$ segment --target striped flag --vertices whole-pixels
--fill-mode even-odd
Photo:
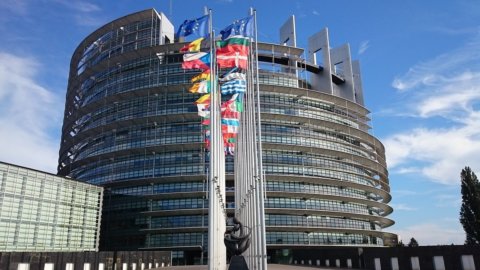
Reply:
[[[201,43],[202,42],[204,38],[202,37],[200,38],[199,38],[186,45],[180,49],[180,52],[196,52],[200,51]]]
[[[229,110],[231,111],[242,112],[243,110],[243,94],[237,94],[239,93],[232,95],[232,97],[228,100],[224,102],[221,106],[221,111]]]
[[[189,90],[189,92],[194,93],[210,93],[210,81],[204,80],[206,81],[203,81],[193,84]]]
[[[240,115],[240,113],[236,111],[226,110],[225,110],[221,112],[221,116],[224,118],[232,118],[239,119]]]
[[[238,126],[226,125],[222,125],[222,133],[225,137],[225,134],[237,134],[239,129],[239,127]]]
[[[243,55],[247,55],[249,51],[249,48],[250,42],[248,39],[241,37],[237,36],[233,36],[223,41],[218,41],[216,42],[217,48],[216,53],[217,51],[217,55],[220,54],[230,52],[238,52],[242,54]]]
[[[205,104],[210,103],[210,94],[205,94],[195,101],[195,104]]]
[[[222,118],[221,121],[222,125],[235,126],[239,127],[239,119],[231,118]]]
[[[220,89],[222,95],[227,95],[240,93],[244,93],[246,90],[246,81],[244,80],[231,80],[221,85]]]
[[[220,55],[217,54],[217,63],[220,68],[224,68],[239,67],[243,69],[248,69],[248,56],[246,55],[242,55],[238,52],[230,52],[224,53]]]
[[[229,133],[223,132],[223,137],[224,143],[232,143],[236,142],[237,133]]]
[[[217,48],[216,52],[217,58],[217,63],[220,68],[240,67],[247,70],[248,64],[248,57],[250,41],[245,38],[237,36],[233,36],[223,41],[217,41]]]
[[[191,82],[194,83],[205,80],[210,80],[210,70],[205,70],[205,71],[193,77],[192,76]]]
[[[182,64],[182,68],[185,69],[196,69],[209,70],[210,68],[210,53],[200,52],[196,52],[198,53],[188,53],[183,55],[183,59],[184,61]]]
[[[219,78],[219,79],[220,82],[224,82],[232,80],[246,80],[246,75],[244,73],[236,72],[232,72],[224,75],[223,77]]]

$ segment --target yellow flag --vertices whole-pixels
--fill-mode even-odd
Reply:
[[[208,70],[192,78],[191,81],[193,83],[203,80],[210,80],[210,70]]]
[[[179,50],[182,52],[195,52],[200,51],[201,43],[204,38],[199,38],[186,45]]]
[[[210,102],[210,94],[206,94],[202,96],[197,100],[196,99],[195,104],[205,104],[209,102]]]
[[[209,93],[210,91],[210,81],[205,80],[200,82],[199,82],[192,85],[192,86],[189,90],[189,92],[194,93]]]

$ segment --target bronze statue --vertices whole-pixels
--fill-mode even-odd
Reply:
[[[249,227],[245,226],[234,216],[233,221],[234,225],[232,229],[225,232],[224,238],[224,242],[227,249],[232,255],[237,256],[241,255],[245,251],[249,248],[250,244],[250,238],[251,230]],[[238,236],[237,234],[238,231]]]

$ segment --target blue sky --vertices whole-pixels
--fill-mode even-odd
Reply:
[[[278,29],[291,14],[296,16],[298,47],[305,48],[308,37],[325,27],[329,28],[332,48],[349,42],[353,58],[360,60],[366,103],[371,112],[373,132],[386,146],[393,199],[391,205],[396,209],[390,217],[396,221],[396,225],[386,230],[399,234],[405,243],[414,236],[421,245],[463,243],[464,233],[458,221],[460,203],[459,174],[465,165],[480,173],[480,57],[480,3],[476,0],[426,0],[384,1],[366,0],[360,1],[276,0],[216,0],[206,1],[180,0],[136,1],[130,0],[102,1],[84,0],[1,0],[0,5],[0,142],[0,160],[52,172],[56,170],[65,95],[71,54],[82,39],[97,28],[114,19],[130,13],[152,7],[164,12],[177,27],[183,20],[201,16],[204,5],[214,10],[214,28],[221,29],[235,19],[244,17],[251,6],[257,10],[260,40],[267,42],[278,42]]]

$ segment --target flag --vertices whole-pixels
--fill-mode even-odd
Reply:
[[[208,150],[210,147],[210,140],[207,139],[203,142],[205,142],[205,148]]]
[[[243,100],[244,96],[243,93],[239,93],[241,94],[236,94],[232,96],[232,100],[235,96],[235,104],[237,111],[242,112],[243,112],[244,107],[243,104]]]
[[[237,51],[243,54],[243,55],[247,55],[249,50],[250,41],[247,39],[243,37],[239,36],[232,36],[225,40],[216,42],[217,50],[217,54],[222,53],[224,53],[232,51]]]
[[[225,52],[227,53],[217,54],[217,63],[220,68],[224,68],[239,67],[243,69],[248,69],[248,59],[247,55],[242,55],[238,52]]]
[[[205,94],[195,101],[195,104],[206,104],[210,102],[210,94]]]
[[[235,118],[222,118],[221,120],[221,124],[224,125],[233,126],[237,126],[238,128],[239,124],[239,120]]]
[[[225,138],[225,134],[237,134],[238,132],[239,127],[237,126],[226,125],[222,125],[222,132],[224,135],[224,140]]]
[[[217,60],[219,67],[240,67],[246,70],[248,65],[247,62],[248,58],[249,46],[250,42],[246,39],[242,37],[234,36],[222,41],[217,41],[217,51],[216,49]]]
[[[206,70],[210,69],[210,53],[200,52],[196,52],[198,53],[188,53],[183,55],[183,59],[184,61],[182,64],[182,68],[185,69],[199,69]]]
[[[236,72],[231,72],[226,74],[222,76],[224,77],[219,78],[219,81],[222,82],[238,79],[239,80],[246,80],[246,75],[244,73]]]
[[[194,33],[201,37],[204,37],[208,35],[208,27],[209,17],[210,16],[206,15],[199,18],[191,20],[185,20],[180,26],[177,32],[177,37],[185,37],[193,33]]]
[[[208,118],[210,117],[210,113],[209,108],[210,104],[197,104],[198,114],[199,116],[204,118]]]
[[[224,150],[226,155],[230,155],[232,156],[234,155],[235,145],[232,143],[225,143],[224,146],[225,150]]]
[[[224,29],[220,31],[221,36],[222,40],[224,40],[231,36],[238,35],[244,36],[245,37],[249,37],[253,38],[253,16],[250,16],[236,21],[231,24]]]
[[[194,84],[190,87],[189,92],[194,93],[210,93],[210,81],[205,80]]]
[[[239,93],[244,93],[246,90],[246,81],[244,80],[231,80],[221,85],[220,89],[222,95],[227,95]]]
[[[222,134],[224,142],[227,142],[232,143],[236,142],[237,133],[233,133],[223,132],[223,127],[222,129]]]
[[[210,70],[207,70],[203,72],[198,75],[194,76],[191,80],[192,83],[194,83],[205,80],[210,80]]]
[[[229,100],[221,104],[221,116],[224,118],[234,118],[239,119],[240,117],[240,112],[237,110],[235,101],[233,100]]]
[[[221,111],[229,110],[238,112],[242,112],[243,110],[243,95],[241,95],[237,93],[237,94],[232,95],[232,97],[228,100],[221,104]]]
[[[180,52],[196,52],[200,51],[201,43],[202,42],[204,38],[202,37],[200,38],[199,38],[186,45],[180,49]]]
[[[226,110],[221,113],[222,117],[227,118],[232,118],[239,119],[240,117],[240,113],[236,111]]]
[[[210,119],[208,118],[204,120],[200,123],[205,126],[209,126],[210,124]]]

